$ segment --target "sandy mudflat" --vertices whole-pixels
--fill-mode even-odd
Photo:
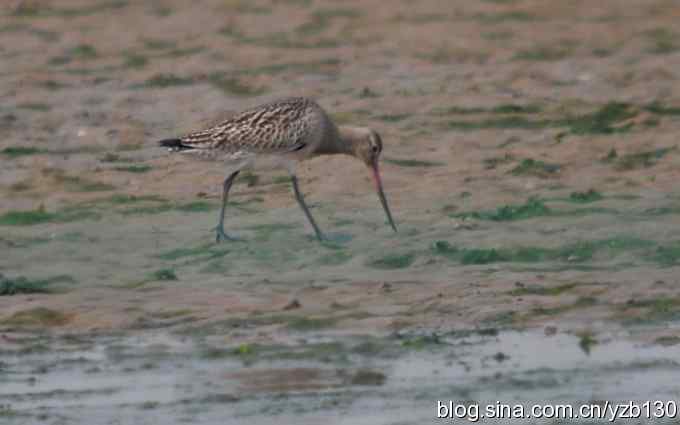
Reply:
[[[517,0],[386,2],[382,1],[62,1],[24,1],[21,8],[3,6],[0,24],[0,265],[5,287],[30,292],[0,297],[0,418],[11,423],[225,423],[315,423],[387,424],[432,423],[436,398],[466,400],[594,400],[677,396],[680,239],[680,131],[680,5],[670,0],[533,1]],[[218,245],[213,243],[223,173],[219,164],[185,161],[157,148],[153,141],[204,126],[243,108],[287,95],[313,96],[340,123],[372,126],[384,138],[383,178],[400,233],[390,232],[364,166],[349,157],[318,158],[300,166],[300,182],[316,218],[333,242],[318,245],[295,202],[285,174],[246,174],[235,184],[226,227],[245,241]]]

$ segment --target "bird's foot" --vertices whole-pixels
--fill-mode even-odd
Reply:
[[[230,236],[226,233],[222,227],[217,227],[216,229],[215,227],[216,235],[216,243],[220,243],[224,241],[229,241],[234,242],[242,240],[236,237]]]
[[[341,233],[331,233],[322,235],[323,239],[323,243],[329,244],[337,246],[344,244],[352,240],[353,236],[347,233]]]

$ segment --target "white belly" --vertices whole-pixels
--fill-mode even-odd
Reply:
[[[238,170],[266,171],[277,170],[285,170],[292,174],[295,172],[295,167],[298,161],[295,157],[284,155],[273,155],[260,154],[231,161],[227,161],[227,171],[232,172]]]

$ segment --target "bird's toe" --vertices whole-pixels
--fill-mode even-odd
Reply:
[[[217,228],[216,231],[216,243],[220,243],[225,241],[234,242],[239,241],[242,239],[228,235],[223,229]]]

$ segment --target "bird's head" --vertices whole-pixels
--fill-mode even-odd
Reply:
[[[371,168],[378,164],[379,159],[383,146],[381,137],[376,131],[369,128],[357,128],[356,131],[358,137],[352,144],[352,154]]]
[[[362,127],[343,127],[340,129],[341,137],[349,146],[349,154],[359,159],[366,164],[371,171],[375,186],[377,192],[390,224],[394,231],[398,231],[394,222],[384,193],[379,168],[379,160],[383,147],[382,140],[379,134],[373,129]]]

